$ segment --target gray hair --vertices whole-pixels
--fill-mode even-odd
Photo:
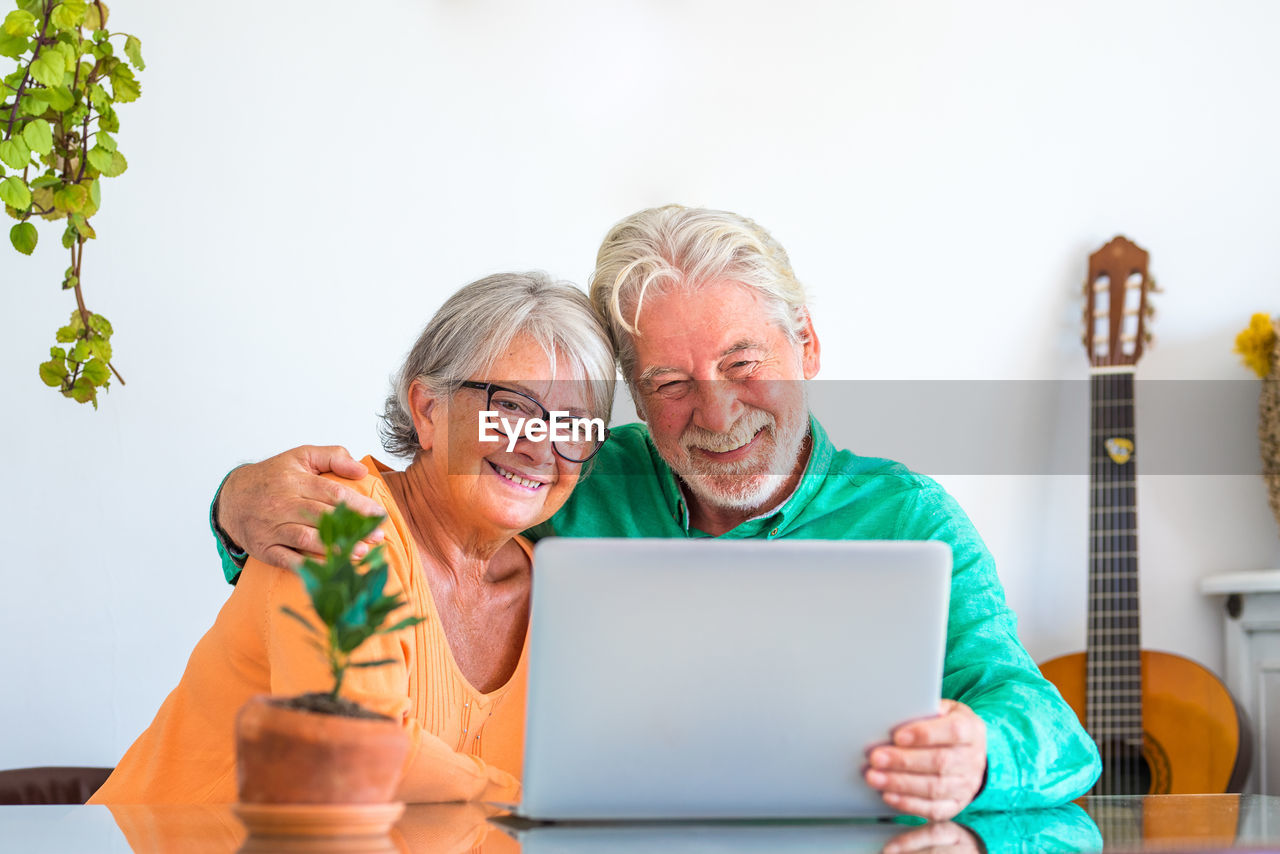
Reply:
[[[675,291],[695,292],[700,287],[722,280],[736,281],[762,294],[771,310],[771,319],[796,343],[806,340],[807,297],[803,286],[796,278],[785,250],[768,232],[753,221],[731,212],[670,205],[644,210],[623,219],[610,230],[600,248],[590,284],[591,303],[607,323],[627,383],[634,384],[635,354],[634,339],[644,297]]]
[[[567,363],[573,376],[586,380],[592,415],[609,421],[617,372],[607,332],[584,293],[569,282],[554,281],[543,272],[494,274],[464,286],[446,301],[427,324],[394,377],[382,416],[381,441],[388,454],[412,458],[421,448],[410,412],[409,391],[418,382],[436,396],[450,396],[470,377],[486,372],[519,334],[528,335],[545,351],[555,373],[557,360]]]

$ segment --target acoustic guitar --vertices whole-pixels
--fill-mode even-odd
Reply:
[[[1248,772],[1251,755],[1248,726],[1242,710],[1218,678],[1196,662],[1174,654],[1140,649],[1136,488],[1136,436],[1134,422],[1134,370],[1150,337],[1145,325],[1152,312],[1147,300],[1153,284],[1148,272],[1148,253],[1122,236],[1116,238],[1089,257],[1084,340],[1091,364],[1091,415],[1090,540],[1087,651],[1056,658],[1041,665],[1043,675],[1056,685],[1100,748],[1104,771],[1091,794],[1122,795],[1240,791]]]

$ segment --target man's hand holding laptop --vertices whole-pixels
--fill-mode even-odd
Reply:
[[[901,811],[936,820],[950,819],[970,803],[981,788],[986,769],[986,728],[984,722],[967,706],[956,701],[943,699],[939,717],[904,724],[893,732],[892,744],[875,747],[870,753],[865,779],[871,787],[881,792],[886,803]]]

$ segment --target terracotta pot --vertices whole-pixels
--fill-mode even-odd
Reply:
[[[347,717],[297,710],[274,705],[268,695],[253,697],[238,713],[236,727],[237,771],[240,802],[248,804],[372,804],[392,801],[409,747],[407,734],[396,721]]]

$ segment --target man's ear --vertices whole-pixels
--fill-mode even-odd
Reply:
[[[820,370],[820,343],[813,324],[811,316],[806,307],[804,314],[804,326],[801,333],[802,345],[801,360],[804,379],[813,379]]]
[[[424,450],[429,450],[434,446],[436,423],[436,415],[441,411],[436,407],[437,399],[426,387],[423,383],[416,381],[411,384],[409,392],[409,407],[420,447]]]

